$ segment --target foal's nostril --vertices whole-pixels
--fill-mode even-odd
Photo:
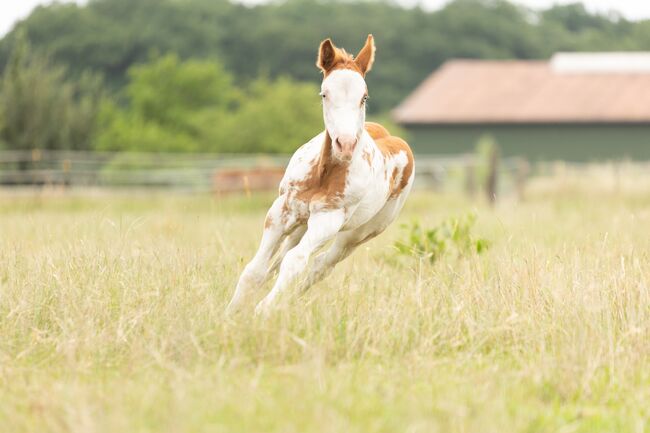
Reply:
[[[335,141],[337,150],[341,158],[346,161],[351,159],[358,140],[355,136],[340,135]]]
[[[336,142],[339,149],[348,148],[352,148],[356,145],[357,141],[358,141],[356,137],[348,136],[342,136],[337,138]]]

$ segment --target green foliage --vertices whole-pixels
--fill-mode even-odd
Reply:
[[[192,117],[198,112],[205,110],[226,110],[234,100],[234,93],[231,76],[216,62],[192,60],[181,62],[176,55],[171,54],[148,63],[135,66],[128,73],[130,80],[126,88],[131,108],[137,114],[150,121],[190,133],[192,132]]]
[[[222,0],[95,0],[84,5],[58,4],[38,8],[17,27],[25,31],[35,46],[52,54],[56,61],[69,67],[71,74],[78,76],[85,70],[100,72],[114,89],[121,88],[128,80],[128,71],[133,65],[146,62],[151,53],[177,53],[180,58],[219,58],[240,84],[254,80],[263,72],[273,78],[288,76],[300,81],[317,81],[318,73],[313,64],[318,44],[324,37],[333,37],[336,42],[352,51],[359,49],[367,33],[374,32],[377,42],[377,67],[368,76],[372,102],[370,109],[377,114],[393,108],[433,70],[449,58],[546,58],[557,50],[646,50],[650,41],[648,22],[633,23],[619,17],[591,14],[580,4],[556,6],[540,13],[500,0],[456,0],[437,11],[426,11],[419,8],[404,9],[390,2],[292,0],[280,3],[269,2],[252,8]],[[16,29],[0,42],[0,65],[5,64],[16,41]]]
[[[208,133],[221,151],[233,153],[241,152],[290,153],[294,151],[323,128],[322,113],[317,86],[310,84],[296,83],[286,78],[281,78],[273,82],[264,77],[252,82],[245,93],[240,106],[227,118],[222,128],[214,122],[212,128],[207,128]]]
[[[176,55],[168,55],[137,66],[129,71],[129,82],[126,87],[127,109],[121,109],[114,103],[104,103],[101,116],[101,129],[97,142],[97,148],[103,150],[140,151],[253,153],[257,152],[276,153],[293,151],[322,128],[322,115],[316,86],[294,82],[284,77],[274,81],[263,78],[253,81],[245,90],[234,86],[232,78],[217,62],[193,60],[181,62]]]
[[[427,259],[433,264],[447,254],[453,254],[457,256],[463,256],[472,253],[480,254],[487,250],[489,243],[486,239],[475,237],[472,232],[476,219],[476,214],[468,214],[461,217],[452,217],[445,220],[438,226],[431,229],[423,228],[417,220],[408,225],[404,223],[401,227],[405,232],[405,237],[394,244],[398,254]]]
[[[95,148],[104,151],[138,151],[147,152],[166,151],[170,152],[179,151],[199,151],[196,141],[189,135],[176,130],[146,119],[129,109],[123,110],[111,102],[106,102],[102,108],[100,116],[100,127]]]
[[[114,102],[104,104],[101,114],[101,128],[96,147],[102,150],[139,151],[191,151],[210,150],[200,139],[205,133],[196,123],[198,119],[208,116],[219,118],[226,118],[226,110],[235,98],[235,90],[232,86],[231,76],[216,62],[193,60],[181,62],[176,55],[171,54],[134,67],[129,72],[129,81],[125,90],[128,107],[121,110]]]
[[[15,149],[89,149],[97,122],[97,117],[102,96],[102,83],[96,76],[86,73],[73,83],[65,80],[65,69],[52,64],[47,57],[34,55],[26,41],[22,39],[17,45],[5,70],[0,89],[0,140]]]
[[[93,0],[82,5],[55,3],[37,8],[0,41],[0,68],[5,69],[0,114],[0,141],[13,148],[89,148],[94,141],[96,148],[108,150],[250,152],[290,152],[322,128],[315,84],[320,78],[314,62],[319,41],[328,36],[352,52],[360,48],[368,32],[374,33],[378,47],[376,67],[367,77],[370,94],[369,114],[383,117],[436,68],[450,58],[547,58],[556,51],[643,50],[650,46],[650,21],[631,22],[614,15],[592,14],[579,3],[535,11],[500,0],[454,0],[440,10],[406,9],[390,2],[292,0],[249,7],[223,0]],[[114,102],[102,102],[102,87],[95,75],[103,78],[103,87],[117,97]],[[29,53],[19,57],[27,38],[41,58]],[[95,129],[101,106],[101,132]]]

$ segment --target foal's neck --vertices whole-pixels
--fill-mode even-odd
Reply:
[[[352,160],[345,162],[335,159],[332,154],[332,139],[327,130],[325,130],[325,137],[321,149],[318,164],[318,176],[321,181],[333,172],[338,172],[342,169],[347,170],[354,160],[356,154],[358,153],[356,149],[353,153]],[[357,145],[357,146],[361,146],[361,139]]]

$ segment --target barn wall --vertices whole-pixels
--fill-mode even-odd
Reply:
[[[553,160],[588,161],[629,158],[639,160],[650,160],[650,124],[646,125],[478,125],[404,126],[408,133],[408,139],[416,154],[455,154],[473,151],[480,138],[486,134],[492,135],[498,143],[504,156],[523,156],[534,161]]]

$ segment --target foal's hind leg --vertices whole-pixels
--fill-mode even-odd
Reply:
[[[410,183],[405,191],[397,198],[391,200],[369,221],[355,230],[338,233],[330,248],[316,257],[307,278],[301,287],[301,291],[305,291],[315,284],[329,275],[337,264],[346,258],[360,245],[368,241],[383,232],[395,219],[399,214],[410,190]]]
[[[247,264],[242,273],[237,284],[234,294],[226,310],[228,314],[235,312],[241,305],[249,294],[259,288],[265,281],[270,271],[269,266],[272,258],[279,248],[282,241],[291,227],[290,223],[282,220],[282,208],[286,200],[286,196],[280,196],[275,201],[269,210],[266,217],[262,239],[258,250],[252,260]]]
[[[339,233],[330,247],[330,248],[320,254],[315,258],[311,268],[307,277],[300,287],[300,292],[305,292],[313,285],[317,283],[329,275],[337,264],[349,256],[355,250],[357,246],[369,239],[365,239],[357,231],[349,232]]]

